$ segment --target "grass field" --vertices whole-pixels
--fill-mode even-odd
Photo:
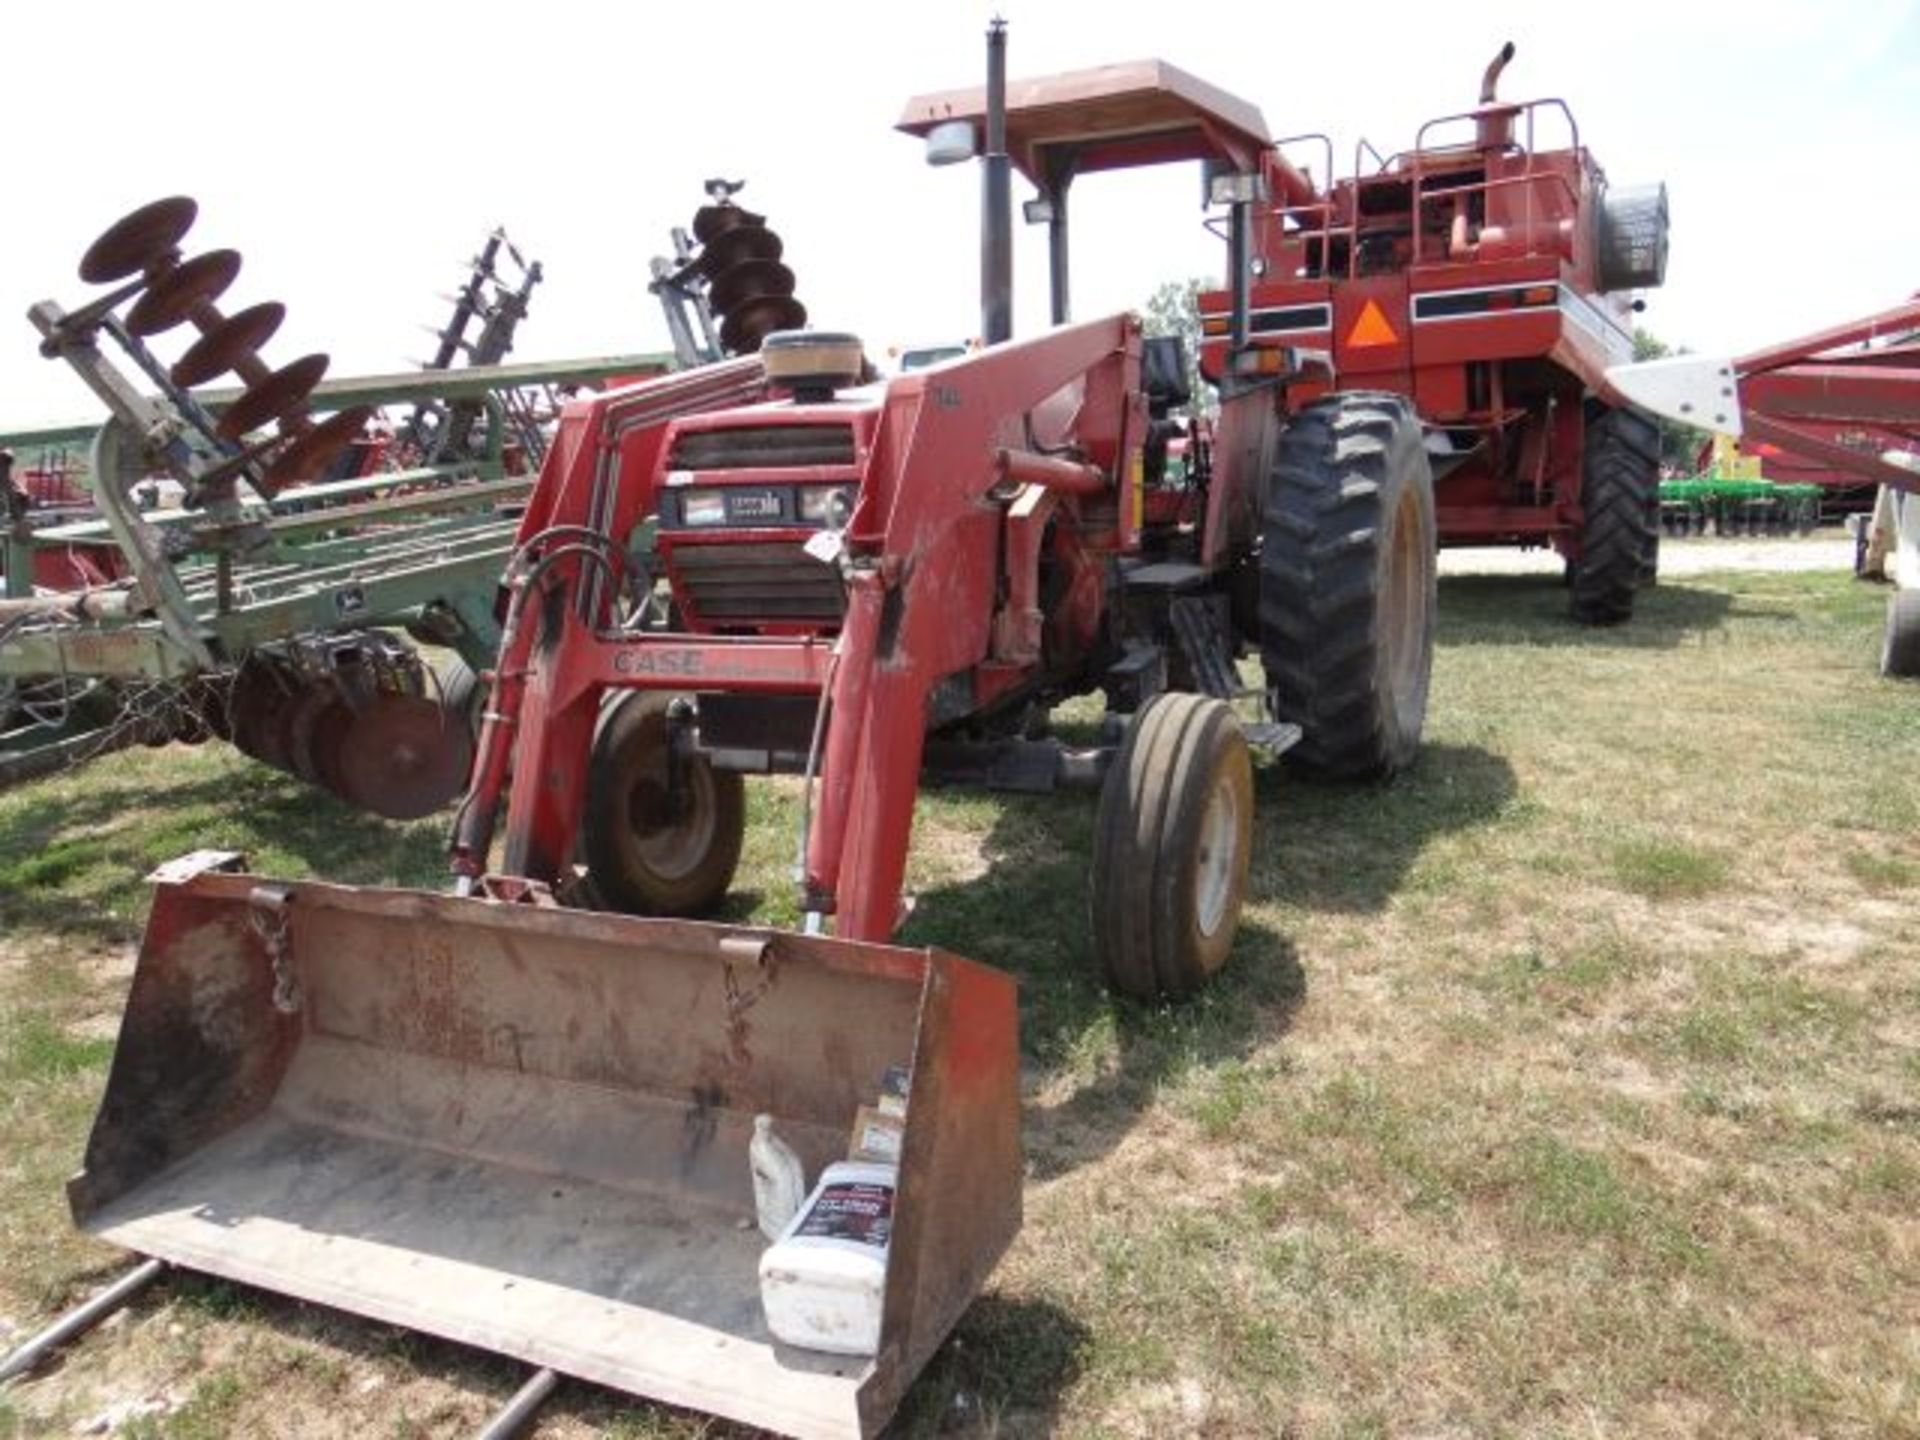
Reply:
[[[1595,634],[1565,624],[1560,587],[1529,577],[1448,578],[1426,755],[1390,790],[1318,789],[1263,771],[1250,911],[1229,969],[1197,1004],[1157,1010],[1113,1002],[1093,977],[1083,914],[1093,799],[926,796],[911,869],[919,904],[906,935],[1006,967],[1022,980],[1028,1179],[1025,1233],[909,1400],[903,1431],[998,1435],[1920,1435],[1920,689],[1874,675],[1883,593],[1828,574],[1699,576],[1648,591],[1632,627]],[[99,1093],[143,902],[138,876],[156,861],[200,845],[248,849],[259,871],[436,885],[441,825],[369,821],[218,746],[128,754],[0,798],[0,1329],[28,1330],[120,1268],[114,1253],[69,1235],[60,1191]],[[273,1297],[180,1277],[30,1384],[0,1397],[0,1433],[63,1433],[117,1401],[161,1400],[125,1434],[465,1435],[512,1391],[513,1366]],[[793,790],[757,786],[737,912],[787,924]],[[542,1415],[540,1436],[730,1434],[723,1428],[573,1388]]]

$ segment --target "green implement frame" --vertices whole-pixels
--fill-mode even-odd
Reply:
[[[505,474],[506,411],[500,394],[521,385],[583,385],[670,368],[671,356],[647,354],[375,376],[323,383],[312,397],[317,408],[478,399],[488,418],[487,442],[480,457],[452,465],[394,472],[282,491],[275,499],[239,498],[209,510],[139,511],[127,496],[145,461],[119,420],[95,427],[42,427],[0,433],[0,444],[22,449],[91,439],[88,476],[100,517],[36,528],[20,519],[4,528],[5,598],[0,601],[0,785],[132,740],[112,699],[118,687],[182,686],[230,673],[260,648],[329,631],[391,628],[457,651],[475,671],[491,663],[499,637],[492,603],[533,476]],[[34,593],[35,553],[76,547],[112,551],[129,577],[112,585],[62,596]],[[202,397],[216,414],[236,392],[209,391]]]
[[[1760,479],[1706,474],[1662,480],[1659,487],[1662,530],[1675,536],[1713,534],[1723,536],[1809,534],[1819,521],[1821,486],[1810,484],[1782,484]]]

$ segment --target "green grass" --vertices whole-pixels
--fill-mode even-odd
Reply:
[[[1889,856],[1877,855],[1855,851],[1845,855],[1845,864],[1851,875],[1869,889],[1878,892],[1895,892],[1920,887],[1920,862]]]
[[[1419,766],[1387,789],[1315,786],[1262,766],[1250,903],[1233,956],[1210,990],[1182,1007],[1118,1002],[1103,987],[1084,930],[1093,797],[923,796],[908,879],[919,903],[903,936],[1004,967],[1020,979],[1028,1185],[1024,1234],[902,1406],[901,1435],[1920,1435],[1912,1211],[1920,1180],[1920,992],[1920,688],[1878,680],[1874,667],[1883,594],[1835,575],[1719,575],[1656,587],[1632,625],[1598,633],[1567,625],[1560,586],[1511,576],[1446,579],[1428,744]],[[0,799],[0,1315],[26,1325],[117,1272],[114,1252],[70,1236],[60,1195],[97,1100],[151,867],[191,847],[247,849],[261,873],[438,886],[444,819],[389,826],[212,746],[125,754]],[[214,1282],[176,1280],[49,1376],[0,1401],[0,1434],[63,1429],[137,1386],[178,1388],[183,1404],[141,1434],[470,1434],[514,1388],[516,1368],[441,1343]],[[793,786],[752,784],[745,863],[727,917],[792,925]],[[576,1385],[547,1411],[543,1436],[718,1437],[729,1429]]]
[[[1723,856],[1688,845],[1665,841],[1640,840],[1621,843],[1613,848],[1611,862],[1615,879],[1622,888],[1652,899],[1698,898],[1725,887],[1731,872],[1730,864]]]
[[[64,1033],[44,1014],[30,1013],[0,1018],[0,1080],[13,1086],[41,1080],[56,1080],[105,1065],[115,1048],[110,1040],[77,1038]]]
[[[142,1417],[123,1427],[120,1432],[130,1440],[222,1440],[233,1433],[234,1419],[248,1388],[242,1376],[229,1370],[220,1370],[198,1377],[184,1406],[162,1417]]]

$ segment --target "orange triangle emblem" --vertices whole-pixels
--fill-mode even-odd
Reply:
[[[1348,335],[1346,343],[1349,348],[1356,348],[1398,344],[1398,337],[1375,300],[1369,299]]]

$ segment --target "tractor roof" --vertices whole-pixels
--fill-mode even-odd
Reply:
[[[1014,165],[1033,181],[1044,185],[1048,152],[1058,147],[1072,152],[1072,170],[1082,172],[1174,161],[1228,157],[1242,170],[1253,170],[1271,141],[1259,108],[1160,60],[1144,60],[1007,82],[1007,148]],[[955,119],[980,120],[985,110],[984,88],[977,87],[918,96],[909,101],[897,129],[922,136],[938,124]]]

